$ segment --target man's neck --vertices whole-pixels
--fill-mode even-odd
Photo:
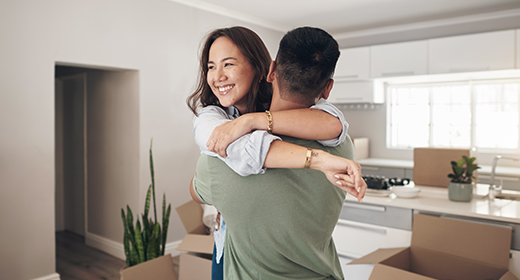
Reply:
[[[270,111],[278,111],[296,109],[298,109],[307,108],[311,106],[286,100],[282,99],[280,93],[279,89],[273,85],[273,96],[270,108]]]

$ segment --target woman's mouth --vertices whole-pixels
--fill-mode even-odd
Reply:
[[[230,85],[226,85],[228,86],[224,86],[218,87],[219,93],[224,95],[228,93],[234,86]]]

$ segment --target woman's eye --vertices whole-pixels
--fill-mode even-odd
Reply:
[[[216,68],[214,67],[216,66],[210,65],[208,66],[208,70],[212,70]]]
[[[232,66],[234,64],[230,63],[225,63],[225,66]]]

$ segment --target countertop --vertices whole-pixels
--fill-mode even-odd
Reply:
[[[404,160],[390,159],[370,158],[358,160],[358,163],[362,165],[369,166],[387,167],[394,168],[400,168],[413,169],[414,164],[413,160]],[[497,166],[495,171],[497,176],[507,176],[520,177],[520,168],[516,167]],[[481,174],[489,175],[491,172],[492,166],[488,165],[480,165],[482,168],[477,171]]]
[[[470,217],[516,223],[520,223],[520,201],[500,199],[495,199],[491,201],[486,198],[475,198],[470,202],[455,202],[448,200],[448,188],[423,186],[416,186],[421,190],[418,196],[414,198],[402,198],[396,197],[393,193],[386,197],[372,196],[367,194],[361,203],[366,203],[428,211]],[[484,195],[487,191],[488,185],[479,185],[477,195]],[[356,201],[352,196],[348,195],[347,201]]]

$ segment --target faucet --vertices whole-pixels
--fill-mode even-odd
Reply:
[[[497,163],[499,159],[507,159],[515,161],[516,161],[520,160],[517,158],[509,157],[505,157],[501,155],[497,155],[493,160],[492,165],[492,169],[490,177],[490,183],[488,197],[492,201],[496,196],[501,194],[502,188],[502,184],[498,185],[498,186],[494,184],[496,167]]]

